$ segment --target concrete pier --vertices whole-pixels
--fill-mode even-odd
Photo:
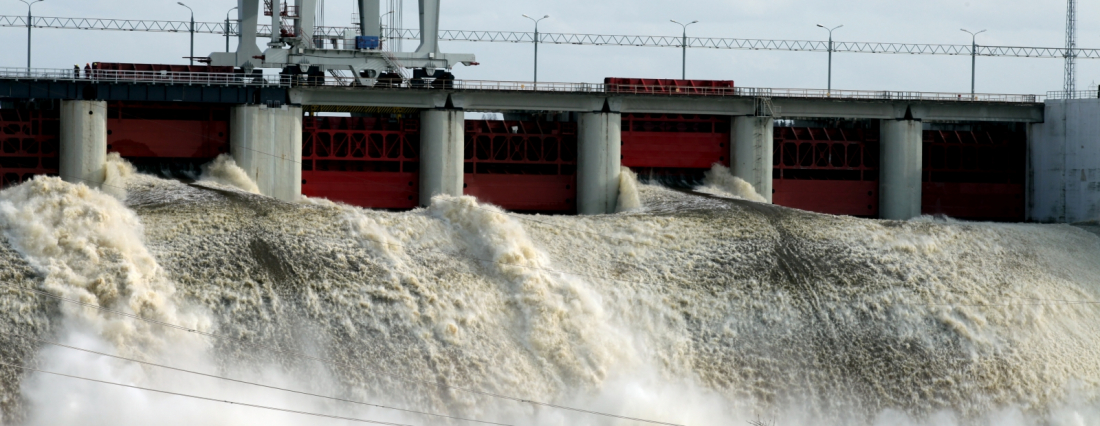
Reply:
[[[258,186],[263,195],[289,202],[297,201],[301,197],[302,179],[302,108],[286,106],[278,108],[269,108],[265,106],[245,105],[232,108],[230,122],[230,151],[235,161]]]
[[[61,101],[59,167],[59,173],[63,180],[74,184],[81,183],[97,188],[104,182],[106,170],[107,138],[107,103],[103,101],[94,101],[72,100],[73,101]]]
[[[773,164],[774,150],[773,146],[774,124],[774,119],[770,117],[741,116],[733,118],[730,145],[731,173],[751,184],[757,192],[771,203],[773,198]]]
[[[432,198],[437,195],[463,196],[464,170],[464,114],[461,110],[441,109],[439,110],[426,110],[421,113],[421,131],[420,206],[429,206]]]
[[[621,169],[621,113],[583,113],[579,115],[578,166],[578,186],[577,205],[579,214],[590,215],[614,213],[617,207]]]
[[[880,215],[882,219],[905,220],[920,216],[922,209],[922,183],[923,127],[922,122],[914,120],[882,120],[880,126],[880,149],[881,153],[880,172]]]

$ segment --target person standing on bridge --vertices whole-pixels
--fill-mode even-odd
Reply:
[[[80,77],[80,68],[78,65],[74,65],[74,79],[79,79]]]
[[[90,63],[88,65],[87,63],[84,69],[85,73],[85,76],[83,76],[87,79],[91,79],[91,75],[92,75]]]

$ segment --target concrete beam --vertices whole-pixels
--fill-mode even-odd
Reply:
[[[106,177],[107,131],[107,103],[103,101],[61,101],[59,171],[62,179],[73,184],[84,184],[90,187],[97,188],[101,186]]]
[[[617,209],[621,168],[621,113],[583,113],[579,115],[578,132],[579,136],[578,145],[578,213],[584,215],[593,215],[614,213]]]
[[[287,202],[295,202],[300,198],[302,183],[302,108],[285,106],[278,108],[270,108],[263,106],[246,105],[232,108],[230,119],[230,151],[235,161],[258,186],[262,194]]]
[[[420,109],[432,109],[445,107],[448,93],[441,91],[398,89],[329,88],[295,88],[290,90],[289,96],[292,104],[301,105],[326,105],[409,108]]]
[[[773,163],[774,151],[773,147],[774,119],[770,117],[743,117],[734,117],[730,144],[731,172],[734,176],[738,177],[753,185],[759,195],[765,197],[770,204],[773,198]]]
[[[321,87],[323,88],[295,88],[290,90],[291,103],[307,105],[339,105],[430,109],[446,107],[447,95],[451,96],[453,107],[472,111],[560,111],[583,112],[600,111],[606,101],[613,111],[627,113],[707,114],[716,115],[753,115],[755,111],[755,97],[727,97],[648,95],[625,95],[596,92],[553,92],[466,90],[443,91],[438,90],[381,89]],[[1044,115],[1043,104],[975,102],[916,101],[898,100],[783,98],[776,97],[771,99],[777,117],[811,118],[900,119],[910,113],[912,118],[927,121],[955,121],[1042,122]]]
[[[469,111],[486,111],[490,112],[505,111],[553,111],[586,112],[600,111],[605,103],[606,95],[601,95],[569,93],[538,93],[528,92],[521,96],[508,92],[456,92],[451,95],[453,106]]]
[[[460,110],[428,110],[421,112],[421,125],[420,206],[430,206],[432,197],[440,195],[462,196],[464,183],[464,113]]]
[[[922,184],[923,126],[920,121],[908,120],[882,120],[880,127],[880,215],[882,219],[905,220],[920,216],[922,212]]]

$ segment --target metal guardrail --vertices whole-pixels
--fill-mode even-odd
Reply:
[[[1046,97],[1039,95],[983,94],[975,95],[956,93],[891,91],[801,89],[697,87],[587,83],[487,81],[467,80],[414,82],[409,80],[382,82],[379,87],[400,90],[502,91],[543,93],[594,93],[616,95],[737,97],[795,98],[814,99],[936,101],[962,102],[1039,103]],[[242,74],[189,72],[109,70],[44,69],[0,68],[0,79],[46,81],[84,81],[118,83],[140,83],[264,87],[350,87],[354,80],[348,76],[341,78],[329,75],[322,79],[309,79],[278,75],[246,76]],[[1098,92],[1079,92],[1073,99],[1097,97]],[[1064,92],[1051,92],[1046,98],[1063,99]]]
[[[290,87],[293,82],[289,77],[275,75],[255,76],[247,76],[242,74],[220,73],[153,71],[106,70],[44,69],[10,68],[0,68],[0,78],[16,80],[78,81],[89,82],[179,84],[190,85],[246,86],[255,87]]]
[[[1088,99],[1100,99],[1100,89],[1096,90],[1080,91],[1069,92],[1061,91],[1052,91],[1047,93],[1046,98],[1052,100],[1065,100]]]

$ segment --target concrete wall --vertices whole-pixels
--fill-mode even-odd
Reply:
[[[734,118],[730,144],[731,172],[734,176],[738,177],[753,185],[757,192],[771,203],[773,199],[774,118],[764,117],[743,116]]]
[[[258,186],[262,194],[284,201],[293,202],[300,198],[302,185],[302,108],[286,106],[279,108],[269,108],[265,106],[246,105],[232,108],[230,130],[231,154],[237,163]]]
[[[460,110],[426,110],[421,113],[421,129],[420,206],[430,206],[432,196],[441,195],[462,196],[464,183],[464,113]]]
[[[1066,222],[1070,223],[1100,219],[1100,99],[1080,100],[1052,100],[1046,102],[1045,123],[1031,125],[1029,130],[1028,197],[1028,219],[1041,222]]]
[[[880,126],[880,150],[881,154],[880,171],[880,217],[884,219],[905,220],[920,216],[922,211],[922,194],[923,126],[920,121],[910,120],[882,120]]]
[[[578,193],[577,198],[578,214],[590,215],[614,213],[617,208],[622,159],[621,150],[621,113],[583,113],[579,115],[578,132]]]
[[[63,180],[75,184],[82,183],[97,188],[105,181],[107,145],[107,104],[103,101],[61,101],[60,129],[59,172]]]

